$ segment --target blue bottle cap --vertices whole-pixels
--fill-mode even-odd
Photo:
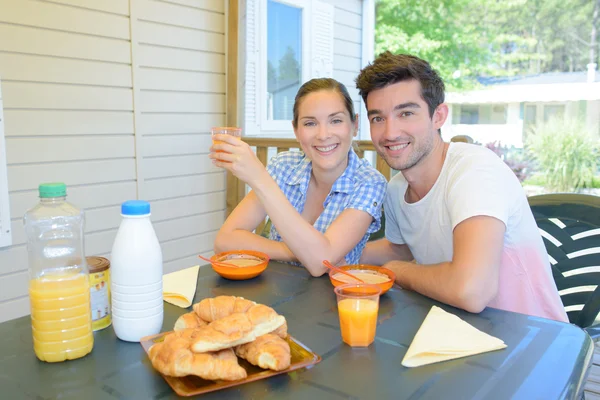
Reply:
[[[129,215],[134,216],[145,215],[150,214],[150,206],[149,202],[141,200],[131,200],[124,202],[121,206],[121,215]]]

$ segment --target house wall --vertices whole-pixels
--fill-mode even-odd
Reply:
[[[453,121],[452,104],[449,105],[449,114],[447,119],[442,128],[442,136],[444,140],[449,141],[453,136],[464,135],[470,136],[476,142],[483,144],[499,141],[505,146],[523,147],[523,121],[520,115],[520,103],[507,103],[507,113],[506,124],[457,124]]]
[[[600,100],[594,100],[590,101],[587,101],[586,106],[586,125],[591,133],[596,137],[600,139]]]
[[[354,81],[361,69],[362,45],[362,0],[321,0],[334,6],[334,47],[333,70],[333,78],[344,84],[347,88],[354,102],[355,110],[358,113],[363,105]]]
[[[132,42],[135,114],[138,149],[138,175],[139,197],[152,201],[153,223],[162,247],[165,273],[198,264],[197,254],[212,254],[214,238],[224,219],[225,197],[225,178],[223,172],[212,165],[207,154],[211,144],[210,127],[225,125],[225,65],[226,33],[225,0],[170,0],[166,2],[150,0],[131,0]]]
[[[130,0],[55,0],[51,1],[0,0],[0,73],[3,97],[13,246],[0,249],[0,322],[29,314],[27,262],[22,217],[26,210],[37,203],[37,184],[47,181],[64,181],[68,186],[68,199],[86,211],[85,254],[108,256],[120,221],[119,208],[121,202],[134,198],[151,200],[153,225],[162,244],[165,273],[196,264],[196,254],[211,252],[214,235],[224,218],[224,175],[212,167],[206,156],[210,141],[209,128],[225,121],[225,2],[221,0]]]

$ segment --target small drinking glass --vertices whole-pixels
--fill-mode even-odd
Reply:
[[[357,283],[338,286],[334,290],[337,297],[337,302],[340,321],[340,327],[342,340],[352,347],[366,347],[373,343],[375,337],[379,304],[379,299],[381,292],[381,288],[377,285]]]
[[[214,135],[217,134],[227,134],[236,137],[236,138],[241,140],[241,137],[242,129],[237,127],[214,127],[212,128],[211,129],[211,135],[213,138],[213,145],[223,143],[222,141],[214,140]],[[221,150],[217,150],[217,152],[224,152]]]

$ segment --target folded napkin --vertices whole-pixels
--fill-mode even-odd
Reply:
[[[189,307],[192,303],[196,289],[198,277],[199,265],[192,267],[164,275],[163,276],[163,300],[180,307],[185,308]]]
[[[436,306],[433,306],[416,334],[402,362],[405,367],[415,367],[501,349],[506,347],[503,341],[477,329],[455,315],[449,313]]]

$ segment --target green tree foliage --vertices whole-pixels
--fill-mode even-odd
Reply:
[[[592,30],[594,8],[599,6],[600,0],[424,0],[418,2],[410,0],[378,0],[376,15],[376,54],[388,49],[395,53],[410,53],[426,59],[439,71],[451,90],[470,88],[476,85],[475,78],[481,76],[508,76],[560,71],[584,71],[591,58],[598,63],[598,40],[592,41],[591,35],[600,29]],[[594,53],[590,52],[593,42]]]

